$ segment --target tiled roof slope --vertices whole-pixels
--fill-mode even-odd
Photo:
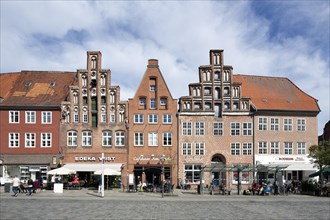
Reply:
[[[258,110],[268,110],[291,111],[306,111],[319,112],[320,110],[316,99],[310,96],[301,90],[293,83],[289,79],[281,77],[254,76],[250,75],[234,75],[234,82],[241,83],[242,89],[242,96],[246,97],[250,97],[253,104]]]
[[[65,100],[68,94],[69,90],[69,86],[76,84],[76,72],[69,72],[47,71],[22,71],[20,72],[8,73],[4,73],[0,74],[0,97],[4,99],[0,104],[0,108],[5,106],[10,107],[8,106],[35,107],[53,107],[60,106],[61,101]]]

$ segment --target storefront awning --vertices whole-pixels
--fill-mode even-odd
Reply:
[[[314,167],[314,164],[308,163],[292,163],[294,164],[290,164],[285,170],[290,171],[300,170],[305,171],[316,171],[317,169],[318,168]]]
[[[93,163],[94,164],[88,163],[67,163],[69,164],[65,164],[64,167],[69,169],[74,170],[78,172],[94,172],[102,169],[102,166],[100,162],[99,164]],[[104,164],[104,169],[108,169],[107,168],[115,170],[121,172],[122,163],[112,163],[110,164]]]

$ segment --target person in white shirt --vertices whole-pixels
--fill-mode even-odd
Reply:
[[[20,184],[20,180],[17,176],[16,174],[15,177],[12,181],[13,190],[14,194],[13,196],[17,197],[18,192],[18,188]]]

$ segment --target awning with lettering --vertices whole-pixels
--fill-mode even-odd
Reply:
[[[317,167],[314,167],[314,164],[308,163],[293,163],[291,164],[286,168],[283,170],[292,171],[296,171],[300,170],[305,171],[316,171],[317,169]]]
[[[78,172],[94,172],[102,169],[102,167],[101,163],[67,163],[69,164],[65,164],[64,167],[69,169],[74,170]],[[121,172],[122,163],[110,163],[108,164],[106,163],[103,165],[105,170],[107,168],[115,170]]]

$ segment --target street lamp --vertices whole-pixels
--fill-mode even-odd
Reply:
[[[165,157],[163,154],[160,158],[160,161],[162,165],[162,181],[161,179],[162,183],[161,181],[162,185],[162,199],[164,196],[164,178],[165,180],[164,175],[164,167]]]

